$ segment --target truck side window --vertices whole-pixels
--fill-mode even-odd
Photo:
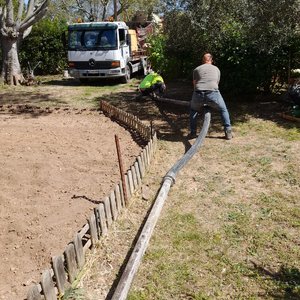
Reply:
[[[121,46],[126,44],[126,40],[125,29],[119,29],[119,34],[120,44]]]
[[[72,31],[70,32],[69,33],[69,48],[74,49],[78,49],[76,48],[81,46],[81,42],[82,32],[80,31]]]

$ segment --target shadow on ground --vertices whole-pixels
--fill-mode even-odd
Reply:
[[[120,84],[120,80],[116,79],[108,79],[104,78],[100,79],[88,79],[88,81],[84,80],[80,81],[79,79],[69,78],[64,78],[62,79],[57,79],[45,81],[43,83],[44,85],[55,86],[104,86],[113,86],[118,85]]]
[[[150,98],[141,98],[137,89],[138,83],[134,83],[124,85],[124,91],[120,92],[113,92],[97,97],[93,100],[96,104],[99,100],[104,100],[117,107],[137,116],[148,124],[153,123],[155,129],[158,133],[159,138],[171,141],[182,141],[188,149],[189,143],[186,138],[189,130],[189,116],[188,107],[183,107],[154,101]],[[233,126],[238,122],[246,122],[249,118],[254,117],[272,121],[285,128],[300,128],[300,123],[288,121],[282,118],[279,114],[287,109],[282,95],[249,95],[240,97],[227,95],[223,95],[226,102],[230,113]],[[24,104],[39,106],[41,103],[52,102],[51,106],[63,106],[71,105],[60,98],[54,97],[49,93],[20,91],[16,94],[13,92],[5,91],[0,96],[0,106],[11,104],[13,105]],[[190,101],[192,94],[192,87],[191,82],[184,80],[178,80],[166,83],[167,89],[165,97],[183,101]],[[50,86],[60,86],[77,87],[82,85],[79,81],[72,78],[66,79],[52,79],[43,81],[41,85]],[[219,132],[222,139],[223,133],[220,116],[218,112],[212,111],[212,118],[210,131]],[[119,85],[119,81],[115,80],[106,80],[102,79],[89,82],[85,86],[112,86]],[[203,121],[203,117],[201,113],[198,122],[199,131]],[[21,108],[17,113],[23,113]],[[32,117],[38,117],[35,112]]]
[[[62,105],[67,103],[66,102],[62,100],[56,98],[50,93],[43,93],[35,92],[27,91],[29,92],[21,91],[16,92],[18,93],[14,93],[7,91],[9,92],[5,92],[0,95],[0,106],[7,105],[39,105],[44,102],[54,102],[58,105]]]
[[[137,116],[142,120],[150,122],[152,121],[157,132],[158,132],[159,138],[170,141],[182,141],[187,149],[189,148],[186,136],[189,130],[189,116],[188,107],[183,107],[154,101],[150,98],[141,98],[137,91],[130,91],[101,96],[97,100],[104,100],[132,114]],[[251,95],[240,97],[223,95],[226,102],[231,116],[232,124],[246,122],[252,117],[269,120],[287,129],[296,128],[300,128],[299,123],[286,120],[282,118],[279,114],[286,110],[287,108],[282,95]],[[188,102],[192,94],[192,88],[189,82],[185,81],[174,81],[167,84],[167,91],[164,97]],[[212,118],[210,127],[210,131],[217,132],[221,134],[210,138],[224,138],[220,115],[217,111],[212,111]],[[198,120],[198,131],[203,124],[203,114],[200,114]]]
[[[291,267],[281,266],[278,272],[271,271],[264,267],[253,263],[253,267],[256,272],[261,276],[266,279],[273,280],[278,288],[270,293],[274,299],[300,299],[300,273],[299,269]]]

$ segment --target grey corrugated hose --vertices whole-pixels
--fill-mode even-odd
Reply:
[[[111,299],[114,300],[126,300],[131,284],[140,264],[140,263],[145,252],[155,226],[157,222],[171,186],[174,182],[177,174],[187,163],[198,150],[201,146],[206,135],[210,124],[211,116],[209,109],[206,109],[204,119],[203,126],[201,131],[195,142],[190,149],[186,152],[182,158],[178,160],[165,176],[157,197],[155,200],[144,226],[133,250]]]

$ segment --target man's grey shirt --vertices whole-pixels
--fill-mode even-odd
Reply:
[[[220,70],[215,66],[211,64],[203,64],[194,69],[193,74],[193,79],[195,82],[195,89],[196,91],[209,90],[218,90],[218,86],[220,79]]]

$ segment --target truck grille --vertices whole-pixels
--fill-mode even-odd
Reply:
[[[89,61],[84,61],[80,62],[74,62],[74,68],[77,69],[110,69],[112,68],[111,63],[111,61],[94,61],[93,64],[90,64]]]

